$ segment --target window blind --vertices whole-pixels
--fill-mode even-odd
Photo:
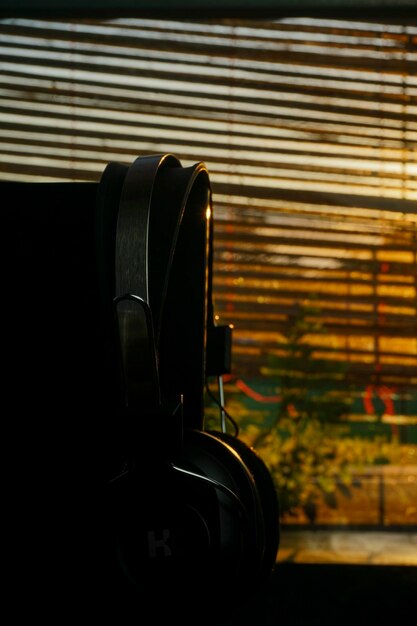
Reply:
[[[222,323],[233,323],[233,369],[247,379],[261,375],[268,355],[280,353],[287,323],[296,306],[314,298],[327,333],[307,336],[317,358],[347,361],[358,386],[370,381],[405,392],[417,384],[417,22],[395,19],[364,21],[291,17],[274,20],[230,19],[148,19],[126,17],[117,19],[4,19],[0,21],[0,179],[22,181],[98,181],[108,161],[130,162],[141,154],[172,152],[185,166],[203,160],[209,169],[214,205],[214,295],[216,312]]]

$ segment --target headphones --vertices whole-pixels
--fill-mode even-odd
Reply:
[[[130,616],[146,603],[161,616],[183,615],[187,607],[204,602],[203,614],[213,616],[213,612],[233,610],[267,581],[275,565],[279,544],[279,506],[276,491],[268,469],[256,452],[230,433],[204,430],[204,391],[207,375],[224,373],[225,332],[214,324],[211,290],[213,231],[212,195],[207,167],[201,162],[186,168],[172,153],[139,157],[130,166],[108,163],[98,186],[95,223],[97,264],[100,284],[103,340],[106,344],[104,388],[114,413],[113,454],[108,466],[104,507],[107,590],[117,598],[114,603]],[[221,603],[208,601],[212,592],[218,599],[220,590]],[[222,344],[220,351],[212,349],[215,343]]]

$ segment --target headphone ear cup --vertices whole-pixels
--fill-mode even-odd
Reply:
[[[279,501],[274,483],[271,475],[265,463],[256,451],[247,445],[243,441],[228,433],[219,432],[215,432],[214,435],[226,443],[237,452],[253,477],[259,497],[264,527],[265,547],[264,554],[260,571],[259,582],[262,583],[271,573],[276,563],[280,542],[280,512]]]
[[[182,459],[199,473],[204,475],[217,482],[223,489],[217,489],[218,509],[220,528],[220,544],[213,578],[223,579],[226,588],[233,589],[235,595],[250,592],[256,584],[263,566],[265,546],[264,524],[261,501],[253,475],[246,465],[237,451],[226,441],[220,438],[214,433],[196,430],[185,431]],[[224,495],[224,490],[230,490],[234,495],[233,499]]]
[[[226,611],[232,610],[255,589],[264,563],[265,540],[261,504],[253,476],[237,452],[226,442],[207,432],[185,429],[182,452],[164,467],[152,465],[151,460],[135,470],[126,472],[112,482],[111,510],[107,517],[112,519],[115,560],[132,602],[137,593],[141,599],[169,598],[172,610],[185,611],[184,593],[195,602],[204,602],[210,589],[223,589],[224,593],[212,609]],[[207,615],[212,610],[206,607]]]

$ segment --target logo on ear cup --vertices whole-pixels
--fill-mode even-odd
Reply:
[[[214,488],[202,490],[195,485],[191,485],[171,469],[157,479],[144,485],[142,472],[134,471],[112,482],[111,505],[112,531],[115,538],[117,561],[126,579],[136,588],[146,593],[161,589],[169,590],[178,583],[188,586],[196,584],[201,570],[209,567],[213,555],[219,552],[220,540],[220,530],[218,522],[218,503]]]
[[[125,577],[134,587],[145,592],[165,589],[170,590],[178,584],[194,590],[197,594],[214,580],[237,592],[250,587],[257,576],[264,553],[263,527],[260,527],[260,511],[252,477],[236,453],[228,445],[201,431],[191,431],[184,434],[184,448],[180,459],[181,467],[172,465],[150,482],[144,481],[143,468],[131,470],[112,482],[112,506],[113,530],[116,541],[117,560]]]
[[[147,537],[148,541],[149,558],[157,558],[160,554],[163,557],[168,557],[172,556],[173,552],[171,547],[169,544],[171,537],[171,530],[168,528],[163,528],[159,534],[159,539],[157,536],[157,530],[148,530]]]
[[[200,514],[193,508],[186,506],[182,506],[177,503],[176,510],[169,510],[165,504],[165,509],[154,512],[155,517],[161,516],[163,525],[168,523],[170,527],[157,527],[161,520],[152,521],[154,528],[146,531],[147,522],[141,519],[138,512],[134,513],[130,512],[131,517],[119,529],[117,536],[117,552],[119,564],[129,581],[136,587],[145,591],[150,591],[164,587],[169,588],[175,584],[177,580],[189,584],[196,575],[210,548],[211,540],[206,523]]]

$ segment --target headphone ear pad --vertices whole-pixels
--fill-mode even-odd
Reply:
[[[264,527],[265,547],[259,580],[261,582],[269,576],[275,566],[279,549],[280,541],[280,512],[279,501],[274,483],[271,475],[265,463],[256,451],[247,445],[243,441],[228,433],[215,432],[214,435],[226,443],[237,452],[253,476],[259,496]]]
[[[253,476],[239,454],[228,442],[221,439],[214,433],[196,430],[191,430],[184,433],[184,448],[181,460],[194,469],[198,473],[206,476],[233,492],[235,499],[225,498],[221,490],[217,491],[218,500],[222,500],[219,510],[222,542],[215,576],[223,578],[227,587],[240,594],[251,591],[256,584],[263,564],[265,547],[264,524],[261,502]],[[230,512],[234,508],[234,515],[230,516]]]
[[[245,599],[256,587],[264,560],[265,542],[261,504],[253,476],[239,455],[228,443],[206,432],[185,429],[182,449],[171,462],[159,468],[151,459],[115,478],[109,486],[108,512],[106,516],[110,528],[112,560],[124,583],[134,593],[135,589],[142,597],[153,597],[163,594],[179,598],[183,589],[197,601],[203,601],[209,588],[214,585],[227,591],[221,601],[223,610],[236,606],[239,598]],[[147,475],[152,477],[151,481],[146,480]]]
[[[182,449],[166,467],[158,469],[150,462],[122,474],[111,482],[108,518],[110,525],[112,561],[120,575],[115,583],[126,592],[126,604],[135,603],[135,589],[140,598],[157,598],[162,594],[170,598],[171,609],[184,607],[183,589],[196,601],[203,601],[208,589],[214,586],[227,592],[221,598],[221,609],[227,612],[246,600],[265,581],[275,562],[279,539],[278,532],[277,496],[267,468],[255,452],[238,439],[226,434],[185,429]],[[145,478],[150,473],[153,477],[150,483]]]

